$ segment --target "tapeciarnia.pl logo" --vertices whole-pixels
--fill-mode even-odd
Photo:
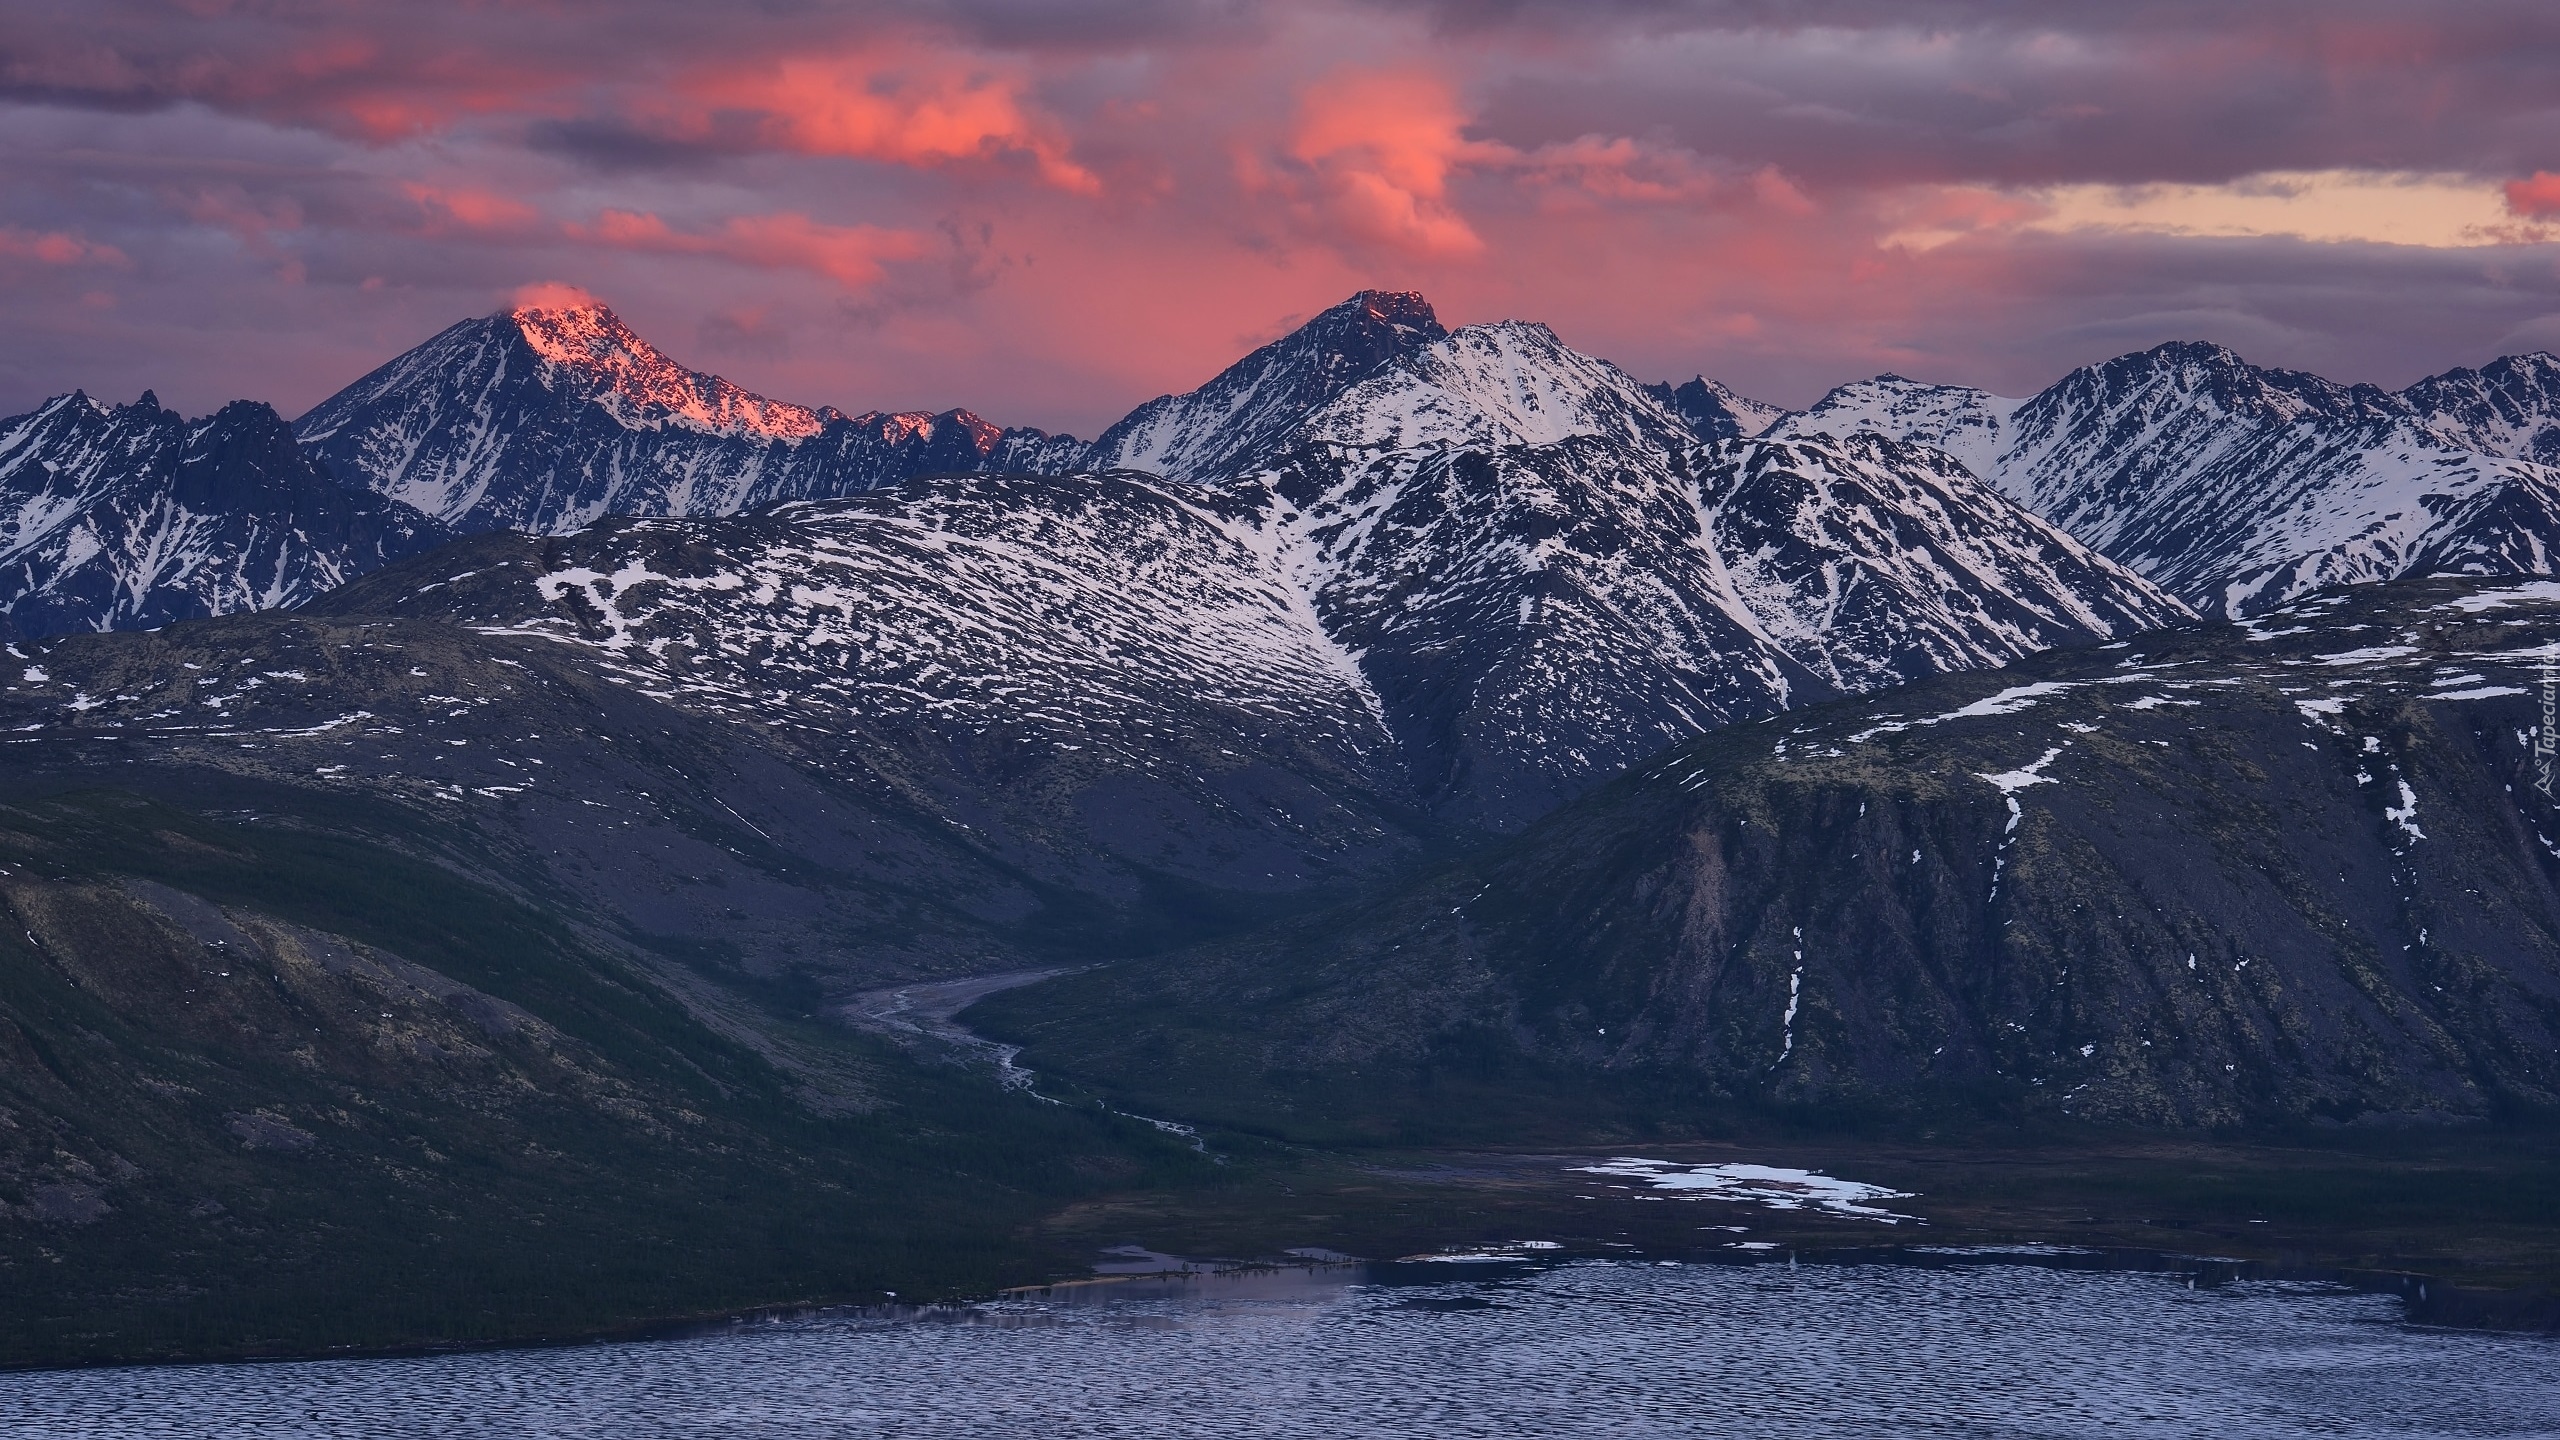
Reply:
[[[2534,751],[2537,789],[2549,800],[2555,798],[2555,771],[2560,769],[2560,725],[2560,662],[2546,657],[2541,678],[2540,697],[2540,720],[2534,739]]]

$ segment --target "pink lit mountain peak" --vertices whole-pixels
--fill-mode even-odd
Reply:
[[[757,395],[715,375],[694,371],[676,362],[632,330],[607,306],[590,298],[578,305],[523,304],[504,314],[537,356],[635,428],[670,423],[719,435],[801,439],[818,434],[826,420],[818,410]]]
[[[505,311],[455,325],[331,397],[295,423],[297,437],[335,471],[464,532],[501,529],[565,534],[606,515],[720,515],[781,501],[845,496],[929,473],[1069,469],[1086,447],[1073,437],[994,425],[965,410],[846,413],[773,400],[669,358],[592,295],[552,285],[522,295]]]

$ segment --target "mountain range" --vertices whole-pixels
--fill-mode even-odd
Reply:
[[[2385,395],[2176,345],[2084,369],[2028,401],[1880,377],[1786,415],[1703,378],[1649,384],[1527,322],[1444,327],[1420,296],[1366,292],[1087,442],[949,413],[853,416],[772,402],[668,361],[599,306],[519,310],[454,327],[291,424],[248,401],[203,420],[69,396],[0,426],[10,632],[0,637],[0,1186],[0,1359],[524,1337],[791,1299],[872,1301],[1078,1273],[1053,1224],[1139,1226],[1166,1195],[1243,1194],[1265,1141],[1587,1145],[1769,1126],[2397,1127],[2547,1116],[2560,1106],[2560,818],[2536,780],[2539,669],[2560,646],[2560,590],[2549,579],[2552,360],[2525,356]],[[882,1020],[1009,985],[961,1015],[961,1050]]]
[[[2391,394],[2251,367],[2215,346],[2169,346],[2080,371],[2026,402],[1883,377],[1782,415],[1704,379],[1650,385],[1526,322],[1444,327],[1421,296],[1364,291],[1186,393],[1149,400],[1093,442],[990,425],[967,413],[853,416],[773,402],[671,362],[602,307],[529,308],[456,326],[326,402],[293,426],[245,401],[192,425],[157,407],[56,400],[0,437],[0,480],[15,497],[20,675],[0,696],[38,769],[86,774],[96,744],[214,774],[476,814],[490,837],[632,933],[718,952],[725,971],[840,985],[1201,934],[1524,827],[1671,745],[1788,711],[2162,630],[2203,613],[2252,614],[2316,584],[2426,570],[2539,574],[2551,528],[2552,360],[2526,356]],[[229,613],[203,636],[66,650],[45,635]]]
[[[2296,372],[2255,368],[2222,346],[2178,342],[2081,369],[2027,400],[1888,376],[1836,389],[1807,411],[1775,422],[1780,434],[1879,432],[1945,450],[2020,504],[2208,612],[2249,615],[2324,586],[2433,574],[2545,574],[2552,568],[2560,511],[2560,359],[2538,353],[2434,377],[2394,394]]]
[[[674,363],[598,304],[528,307],[454,326],[325,402],[292,426],[245,402],[192,426],[156,407],[55,400],[0,437],[0,481],[15,502],[13,624],[28,637],[296,605],[458,535],[490,536],[350,601],[578,649],[595,675],[693,712],[832,739],[834,756],[934,812],[1006,814],[998,850],[1051,884],[1126,896],[1144,870],[1222,886],[1316,883],[1447,835],[1513,831],[1669,743],[1790,708],[2151,630],[2198,613],[2248,614],[2322,584],[2416,573],[2542,574],[2560,524],[2560,481],[2535,456],[2560,445],[2560,363],[2538,355],[2436,378],[2399,395],[2249,366],[2217,346],[2175,344],[2078,371],[2029,401],[1882,376],[1785,415],[1705,379],[1650,385],[1524,321],[1445,328],[1420,295],[1363,291],[1188,392],[1147,401],[1091,443],[951,413],[851,416],[772,401]],[[1019,774],[1026,764],[1054,779],[1031,787],[951,778]]]
[[[767,399],[671,360],[599,304],[539,304],[457,324],[332,396],[292,425],[307,465],[281,464],[272,413],[235,407],[201,422],[188,499],[178,499],[174,442],[105,435],[110,415],[137,426],[159,410],[59,400],[0,425],[0,498],[9,506],[7,612],[20,634],[150,626],[176,617],[286,605],[450,535],[498,529],[565,534],[609,515],[712,518],[793,500],[839,498],[938,473],[1082,474],[1122,468],[1203,486],[1274,468],[1288,452],[1317,446],[1372,455],[1609,441],[1653,457],[1758,438],[1877,435],[1941,451],[2009,500],[2201,610],[2244,615],[2319,586],[2431,573],[2537,573],[2548,567],[2560,497],[2560,361],[2536,353],[2436,376],[2396,394],[2253,365],[2217,345],[2176,343],[2081,369],[2025,400],[1887,376],[1838,388],[1801,414],[1757,403],[1705,378],[1647,385],[1523,322],[1445,329],[1421,296],[1365,291],[1246,357],[1196,390],[1147,401],[1091,442],[993,424],[966,410],[850,414]],[[255,576],[224,576],[195,538],[223,524],[272,536]]]
[[[528,312],[457,327],[305,417],[297,447],[271,412],[239,405],[192,429],[156,408],[57,403],[16,429],[13,476],[115,474],[105,440],[75,451],[61,436],[126,428],[210,464],[225,426],[262,434],[271,471],[356,518],[290,530],[306,540],[413,517],[270,608],[207,589],[180,592],[141,624],[199,609],[244,612],[152,637],[20,641],[0,703],[21,771],[87,784],[118,764],[168,767],[218,791],[270,786],[445,814],[644,949],[671,946],[737,983],[844,987],[1179,944],[1517,832],[1666,748],[1785,712],[2157,632],[2194,618],[2178,595],[2009,494],[2015,435],[2130,433],[2126,414],[2165,412],[2192,430],[2244,409],[2315,429],[2343,404],[2442,446],[2451,422],[2413,419],[2416,402],[2289,377],[2232,382],[2227,352],[2174,348],[2081,373],[2027,405],[1879,380],[1782,417],[1711,384],[1649,385],[1525,322],[1443,328],[1419,296],[1363,293],[1186,393],[1152,400],[1092,444],[971,424],[973,470],[944,468],[915,448],[735,513],[616,514],[574,525],[585,483],[645,454],[697,476],[744,455],[769,479],[836,447],[849,419],[775,404],[667,363],[602,310]],[[2531,449],[2535,392],[2515,366],[2444,385],[2512,448]],[[746,491],[621,491],[637,509],[733,508]],[[402,454],[443,459],[334,478],[408,422]],[[392,497],[425,479],[465,536]],[[1055,474],[1000,459],[1078,449]],[[617,436],[603,453],[563,436]]]
[[[266,405],[242,401],[190,423],[146,394],[131,405],[105,406],[75,391],[0,427],[0,634],[41,635],[90,630],[152,629],[188,617],[295,606],[389,562],[426,551],[453,538],[444,526],[404,505],[338,482],[297,445],[284,421]]]
[[[1511,828],[1671,739],[1805,701],[2151,627],[2184,613],[2176,602],[2017,508],[1933,451],[1867,437],[1760,442],[1769,415],[1702,380],[1653,388],[1523,322],[1443,329],[1421,297],[1366,292],[1187,393],[1151,401],[1090,445],[952,414],[854,417],[771,402],[673,364],[601,308],[527,309],[455,327],[315,409],[295,426],[309,475],[353,477],[348,504],[415,518],[417,532],[573,534],[605,513],[683,521],[598,545],[725,543],[684,527],[747,512],[834,527],[836,577],[914,588],[905,618],[874,613],[855,582],[830,623],[926,653],[943,644],[951,617],[1009,615],[1037,596],[1042,625],[989,624],[1005,646],[929,673],[924,686],[976,686],[935,713],[948,720],[1051,674],[1074,696],[1095,677],[1164,711],[1224,665],[1228,611],[1200,597],[1245,595],[1286,651],[1322,665],[1220,677],[1277,687],[1255,704],[1296,705],[1316,673],[1345,717],[1333,761],[1379,778],[1383,799],[1456,824]],[[825,657],[859,702],[842,723],[868,727],[902,715],[905,694],[879,653],[856,646]],[[977,566],[946,569],[862,547],[913,525],[982,539]],[[36,437],[19,449],[27,484],[114,468]],[[781,541],[789,555],[736,555],[743,572],[805,580],[822,553]],[[1150,643],[1095,653],[1083,615],[1135,607],[1125,622]],[[566,601],[528,590],[483,618],[513,625]],[[693,615],[689,665],[721,652],[722,615]],[[253,606],[187,590],[148,620]],[[349,546],[336,557],[341,579],[394,557]],[[116,622],[51,612],[36,634]],[[683,601],[699,610],[738,598],[695,589]],[[750,625],[726,649],[743,654],[766,643]],[[853,505],[834,518],[775,507]],[[1012,473],[1003,485],[930,476]]]

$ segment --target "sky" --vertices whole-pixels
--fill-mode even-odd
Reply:
[[[969,407],[997,421],[1092,434],[1144,398],[1189,386],[1359,288],[1419,289],[1449,323],[1528,318],[1650,380],[1706,373],[1758,398],[1801,407],[1835,384],[1884,372],[2030,394],[2071,367],[2176,338],[2221,341],[2255,362],[2387,385],[2560,342],[2560,16],[2551,0],[1803,0],[1368,0],[1091,0],[760,0],[159,0],[13,0],[0,10],[0,413],[76,387],[118,401],[147,388],[191,415],[246,396],[295,414],[443,327],[551,285],[594,293],[675,358],[780,399],[852,410]]]

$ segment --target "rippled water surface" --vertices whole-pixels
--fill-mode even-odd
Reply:
[[[1198,1436],[2560,1436],[2560,1345],[2544,1339],[2409,1329],[2390,1299],[2268,1283],[2190,1290],[2180,1277],[1985,1264],[1957,1269],[1628,1264],[1427,1268],[1437,1283],[1349,1283],[1309,1276],[1006,1302],[932,1320],[812,1320],[653,1342],[398,1359],[0,1375],[0,1435],[12,1437],[612,1437],[679,1437]]]

